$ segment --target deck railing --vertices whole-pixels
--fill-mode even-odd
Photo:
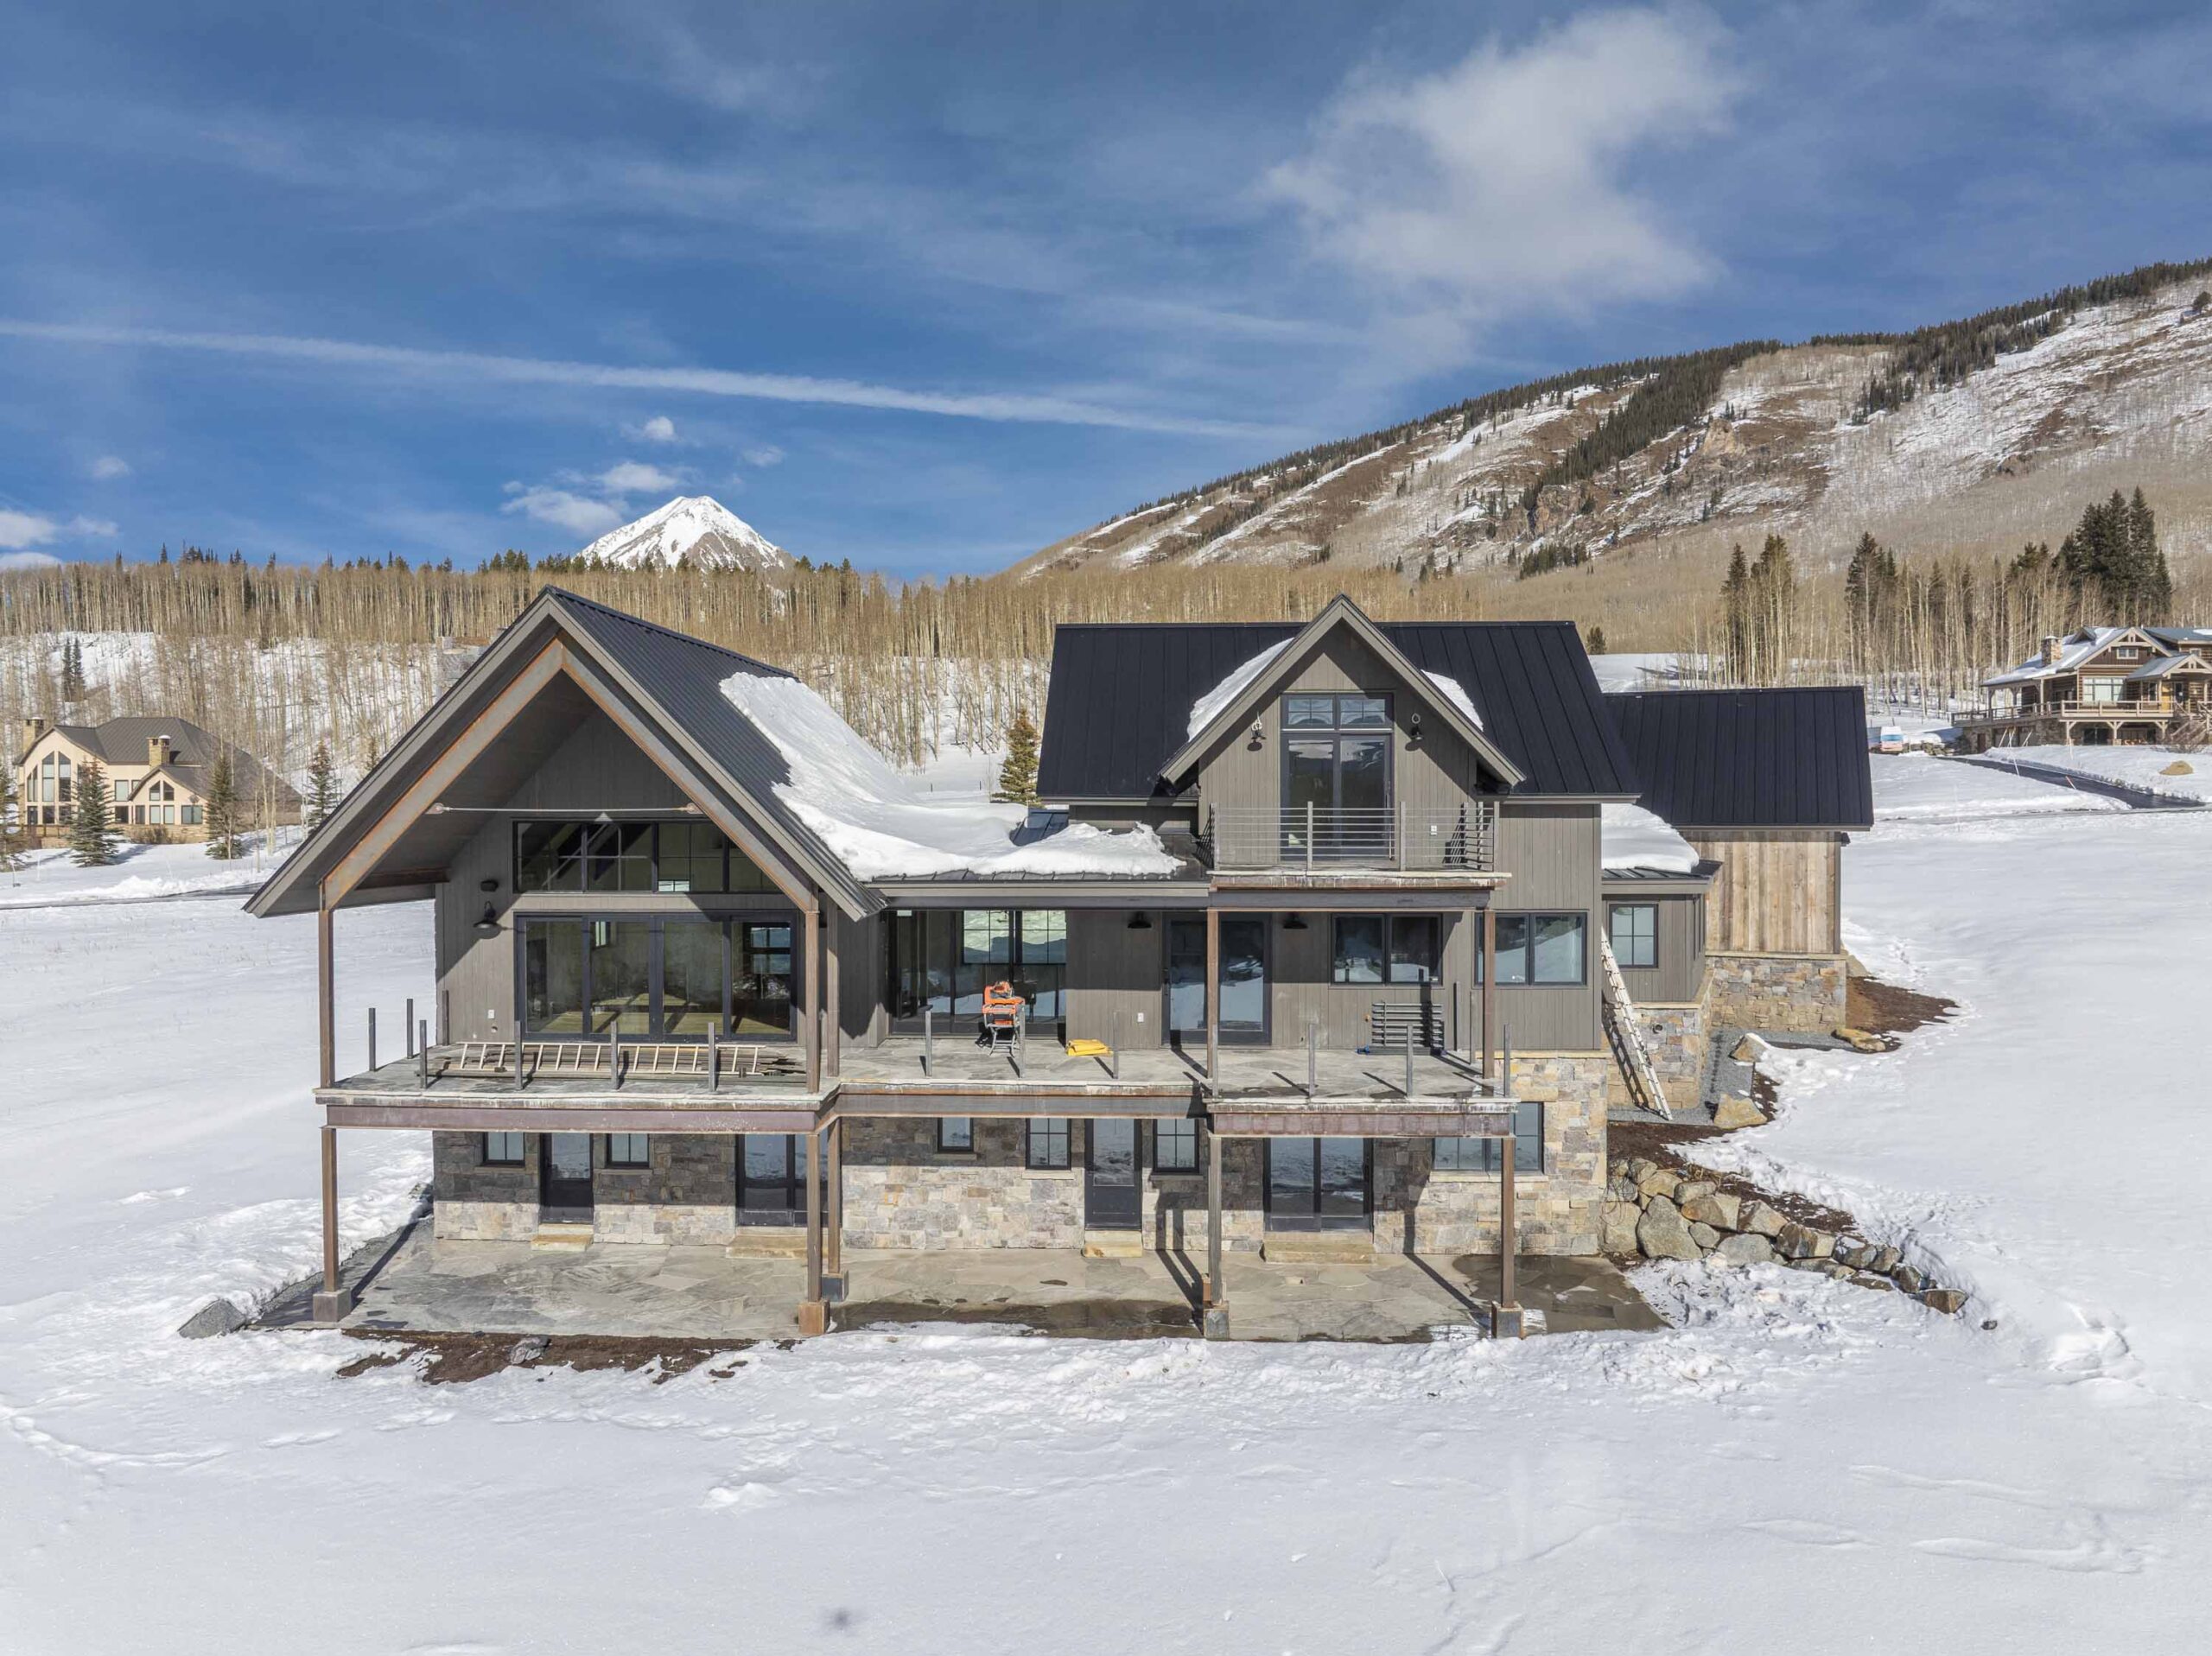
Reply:
[[[1209,808],[1204,844],[1215,869],[1232,871],[1293,870],[1325,871],[1347,867],[1487,872],[1494,869],[1497,809],[1495,801],[1478,799],[1441,808],[1338,808],[1318,806]]]
[[[2012,723],[2067,716],[2120,719],[2165,718],[2199,704],[2188,699],[2166,696],[2111,701],[2066,699],[2010,706],[1986,705],[1961,709],[1955,716],[1959,723]]]

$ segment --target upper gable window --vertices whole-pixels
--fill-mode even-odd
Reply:
[[[1294,694],[1284,697],[1284,720],[1286,727],[1294,730],[1366,729],[1388,727],[1390,723],[1390,699],[1388,695],[1360,694]]]
[[[712,824],[691,822],[594,823],[529,820],[515,826],[516,889],[520,891],[624,891],[709,894],[765,891],[773,888],[761,869]]]
[[[2120,645],[2115,647],[2112,652],[2115,660],[2132,661],[2140,658],[2145,652],[2142,647],[2134,645]]]

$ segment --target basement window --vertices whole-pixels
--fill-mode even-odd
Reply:
[[[1066,1169],[1070,1164],[1069,1120],[1065,1118],[1034,1118],[1028,1122],[1027,1164],[1033,1169]]]
[[[1497,1173],[1502,1171],[1503,1139],[1486,1136],[1437,1137],[1433,1141],[1433,1167],[1437,1172]],[[1541,1102],[1524,1101],[1516,1106],[1514,1171],[1516,1176],[1543,1173],[1544,1105]]]
[[[521,1167],[524,1164],[525,1135],[519,1133],[493,1132],[482,1134],[482,1164],[486,1166]]]
[[[1158,1121],[1154,1126],[1154,1166],[1156,1173],[1179,1173],[1198,1171],[1198,1123],[1186,1120]]]
[[[973,1122],[971,1117],[938,1117],[937,1148],[939,1152],[969,1153],[974,1151]]]
[[[650,1167],[649,1135],[642,1133],[611,1133],[607,1136],[607,1165],[615,1169],[643,1169]]]

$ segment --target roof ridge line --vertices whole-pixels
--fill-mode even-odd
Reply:
[[[693,646],[709,650],[776,676],[797,679],[798,676],[790,669],[760,660],[725,646],[584,596],[558,584],[550,584],[541,589],[541,596],[552,596],[595,611]]]

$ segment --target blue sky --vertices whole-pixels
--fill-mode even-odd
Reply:
[[[165,541],[289,560],[396,553],[469,565],[505,547],[560,552],[677,492],[710,492],[791,550],[906,576],[988,569],[1141,500],[1278,454],[1574,364],[1756,337],[1915,325],[2147,261],[2212,251],[2212,21],[2200,5],[1562,8],[1515,4],[566,6],[25,5],[0,7],[0,558],[152,556]]]

